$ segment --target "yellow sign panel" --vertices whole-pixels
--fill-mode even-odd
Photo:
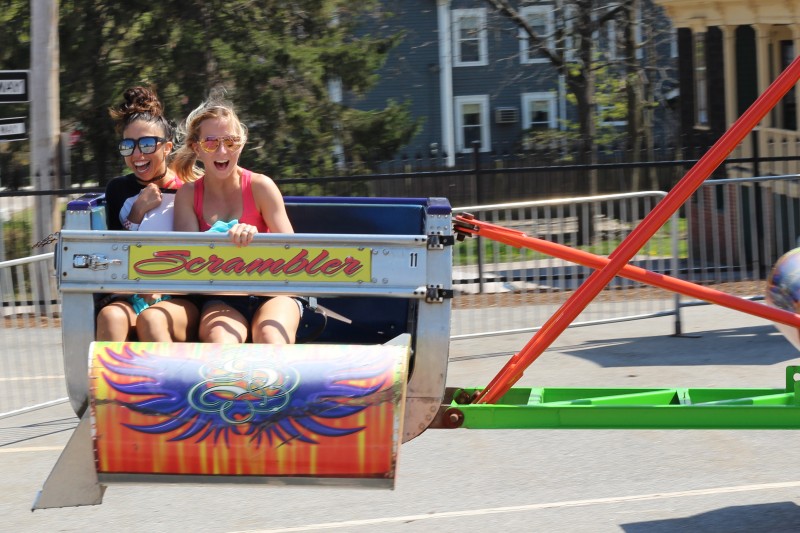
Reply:
[[[207,246],[191,246],[169,247],[165,245],[130,246],[129,253],[129,279],[152,280],[278,281],[319,282],[371,282],[371,248],[307,247],[250,247],[218,246],[213,249]]]

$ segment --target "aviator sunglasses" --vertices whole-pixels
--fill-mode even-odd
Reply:
[[[215,152],[219,147],[223,142],[227,150],[235,150],[242,146],[244,142],[240,136],[223,136],[217,137],[213,135],[199,141],[199,145],[202,150],[207,153]]]
[[[119,152],[123,157],[131,156],[138,144],[139,149],[142,154],[150,154],[155,152],[159,143],[163,143],[167,139],[155,136],[145,136],[138,139],[125,138],[120,141],[118,146]]]

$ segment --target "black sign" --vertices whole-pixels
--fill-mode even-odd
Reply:
[[[17,71],[0,71],[0,103],[22,103],[29,102],[29,71],[25,70],[19,70]]]
[[[25,117],[17,117],[15,118],[0,118],[0,142],[22,140],[28,139],[26,130]]]

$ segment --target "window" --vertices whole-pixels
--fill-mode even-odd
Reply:
[[[701,126],[708,126],[708,102],[705,40],[706,33],[694,33],[695,46],[694,47],[694,63],[695,101],[695,115],[696,125]]]
[[[620,59],[619,53],[620,43],[618,42],[619,38],[616,22],[612,19],[607,21],[602,29],[601,44],[603,46],[606,58],[610,60],[615,60]]]
[[[635,55],[636,59],[640,60],[644,60],[643,35],[643,10],[639,9],[636,17],[636,21],[634,29],[634,41],[636,45]]]
[[[670,28],[670,58],[674,59],[678,59],[678,45],[677,28]]]
[[[624,27],[619,24],[615,19],[609,19],[599,29],[595,36],[598,41],[600,52],[607,61],[624,61],[626,57]]]
[[[575,61],[576,53],[575,47],[576,45],[576,41],[573,36],[578,11],[574,4],[568,4],[563,6],[562,5],[564,26],[563,31],[563,43],[559,43],[563,48],[564,57],[566,61],[571,62]]]
[[[600,119],[600,124],[604,126],[626,126],[628,123],[627,119],[620,117],[623,111],[619,107],[612,104],[613,105],[597,105],[597,113]]]
[[[544,42],[547,47],[553,48],[553,35],[554,29],[553,6],[530,6],[521,9],[520,13],[526,20],[536,35]],[[524,29],[520,29],[520,58],[521,63],[525,64],[546,62],[549,60],[538,52],[537,46],[531,43],[528,33]]]
[[[556,128],[556,94],[547,92],[536,92],[522,94],[522,107],[523,113],[522,124],[523,130],[542,131]]]
[[[486,31],[486,9],[464,9],[453,11],[453,34],[454,66],[480,66],[488,64],[487,40]]]
[[[779,127],[783,129],[793,130],[797,130],[796,98],[794,90],[789,90],[781,101],[782,106],[775,109],[779,109]],[[796,56],[794,44],[793,40],[781,40],[779,44],[780,48],[780,68],[783,72],[790,65]]]
[[[489,133],[489,98],[485,95],[477,96],[461,96],[455,98],[456,118],[456,141],[457,149],[463,152],[471,152],[474,140],[480,142],[480,151],[489,151],[491,144]]]

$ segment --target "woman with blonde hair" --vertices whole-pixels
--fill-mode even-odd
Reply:
[[[175,204],[175,229],[179,231],[205,231],[220,227],[226,228],[230,240],[238,246],[248,246],[258,232],[293,233],[281,193],[272,179],[239,166],[239,160],[247,139],[247,128],[239,119],[231,105],[217,97],[212,97],[191,112],[182,126],[182,144],[175,154],[174,167],[177,174],[187,184],[177,192]],[[255,343],[294,344],[303,306],[291,296],[256,297],[252,296],[212,297],[202,306],[199,329],[200,340],[205,342],[242,343],[249,338]]]

